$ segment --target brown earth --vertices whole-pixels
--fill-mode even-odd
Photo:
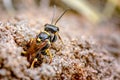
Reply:
[[[44,29],[44,24],[49,23],[51,22],[51,18],[53,13],[53,8],[38,8],[36,9],[22,10],[18,11],[13,15],[11,15],[7,14],[5,10],[1,10],[0,20],[0,79],[2,80],[6,80],[10,79],[15,80],[23,79],[28,80],[41,80],[39,79],[46,80],[98,80],[120,80],[120,35],[120,27],[119,27],[112,21],[107,21],[103,23],[97,24],[95,25],[93,24],[82,16],[79,15],[70,11],[67,12],[64,16],[57,24],[58,27],[59,25],[60,30],[60,34],[64,43],[64,45],[61,44],[60,40],[58,40],[55,44],[57,49],[58,48],[62,47],[63,48],[59,51],[55,51],[54,49],[50,49],[50,50],[53,55],[53,60],[51,64],[43,62],[39,67],[33,69],[29,69],[28,66],[29,66],[29,62],[27,61],[26,57],[20,55],[23,50],[23,43],[27,41],[31,38],[35,38],[37,34]],[[56,14],[55,19],[59,16],[62,11],[63,10],[59,9],[57,11],[56,9]],[[45,57],[49,62],[49,57],[45,55]]]

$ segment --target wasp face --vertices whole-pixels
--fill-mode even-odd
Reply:
[[[54,33],[59,32],[59,28],[57,26],[49,24],[45,24],[45,31],[50,32],[56,34]]]

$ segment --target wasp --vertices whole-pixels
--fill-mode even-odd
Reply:
[[[27,43],[26,47],[27,45],[27,50],[26,50],[23,52],[21,52],[27,56],[27,59],[30,63],[30,68],[36,67],[34,66],[37,65],[38,65],[42,63],[43,61],[43,56],[46,55],[50,56],[50,64],[52,60],[53,55],[52,57],[52,54],[50,52],[50,48],[53,43],[57,41],[57,39],[58,37],[61,41],[63,45],[63,42],[58,32],[59,32],[59,27],[56,26],[56,24],[61,18],[65,13],[67,10],[65,10],[56,21],[53,25],[53,17],[52,20],[51,24],[45,24],[44,27],[44,31],[40,32],[35,38],[29,39],[31,40]]]

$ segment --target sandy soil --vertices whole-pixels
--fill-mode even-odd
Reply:
[[[30,38],[35,38],[38,33],[44,29],[44,24],[49,23],[51,22],[51,18],[53,9],[51,8],[44,9],[38,8],[40,9],[33,9],[17,11],[14,15],[8,16],[5,15],[10,15],[5,12],[2,12],[0,24],[0,79],[2,80],[6,80],[10,79],[14,80],[18,80],[22,79],[27,80],[41,80],[39,79],[46,80],[120,80],[120,63],[119,65],[120,59],[120,28],[117,26],[111,21],[110,21],[95,25],[83,17],[75,13],[68,11],[64,16],[58,23],[57,26],[59,26],[60,30],[60,34],[64,43],[64,45],[61,44],[60,40],[57,40],[56,44],[55,42],[56,48],[58,48],[62,47],[59,52],[51,48],[50,50],[53,55],[54,56],[51,64],[47,63],[50,61],[49,56],[44,57],[48,62],[43,62],[40,67],[39,65],[37,68],[33,68],[33,69],[28,68],[29,64],[29,63],[26,58],[27,57],[21,56],[21,52],[23,51],[23,47],[25,42],[30,40]],[[62,11],[63,10],[59,9],[56,12],[56,18],[59,16]]]

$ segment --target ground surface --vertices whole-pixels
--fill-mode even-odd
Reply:
[[[37,80],[41,79],[46,80],[50,79],[51,80],[71,80],[69,79],[76,80],[120,80],[120,36],[119,38],[120,32],[120,28],[111,21],[95,25],[91,24],[88,20],[81,16],[77,14],[73,13],[69,11],[64,16],[58,23],[57,26],[59,26],[60,30],[60,34],[64,43],[64,45],[61,44],[59,39],[55,44],[57,48],[62,47],[61,51],[56,51],[52,49],[51,48],[51,53],[54,55],[53,60],[51,64],[43,62],[41,66],[33,69],[29,69],[28,66],[29,66],[29,62],[27,61],[26,57],[21,56],[21,53],[23,50],[22,46],[24,42],[30,40],[28,39],[33,38],[41,31],[43,31],[44,27],[43,25],[51,22],[52,10],[53,12],[52,8],[46,9],[41,9],[41,8],[36,10],[35,9],[31,9],[27,11],[24,10],[16,12],[17,13],[13,16],[14,15],[8,16],[5,15],[9,15],[4,12],[1,12],[0,21],[1,19],[0,26],[0,79],[4,80],[13,79],[11,80],[17,79],[15,80],[22,79],[29,80],[34,79],[32,80]],[[58,9],[56,12],[56,17],[61,14],[59,12],[63,11]],[[45,59],[46,57],[49,62],[49,57],[45,55]]]

